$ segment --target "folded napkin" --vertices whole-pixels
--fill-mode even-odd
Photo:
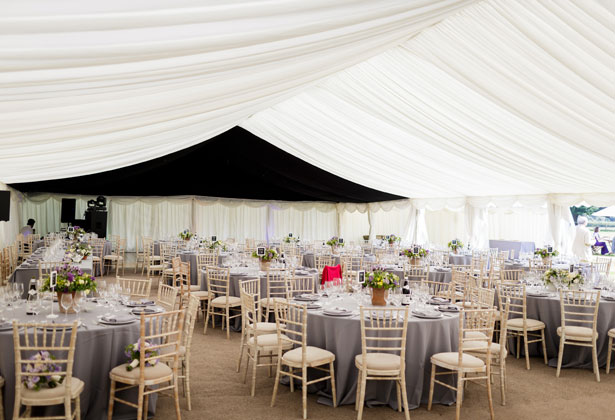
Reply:
[[[135,319],[132,315],[124,314],[118,314],[116,315],[112,315],[104,316],[103,315],[102,320],[106,322],[118,323],[122,323],[131,321]]]
[[[443,304],[447,304],[451,301],[450,300],[445,298],[439,297],[435,296],[437,297],[432,297],[428,303],[438,305]]]
[[[324,312],[326,313],[335,314],[344,314],[352,312],[348,309],[343,307],[339,307],[337,306],[335,307],[326,309]]]
[[[440,305],[438,308],[439,311],[444,312],[459,312],[460,308],[458,306],[454,305]]]
[[[134,314],[140,314],[142,313],[147,314],[151,314],[158,313],[162,311],[162,309],[157,307],[146,307],[142,308],[134,308],[131,312]]]
[[[145,306],[154,305],[155,303],[154,301],[150,300],[142,300],[140,301],[129,301],[128,304],[130,306]]]
[[[412,313],[419,316],[432,317],[439,317],[440,315],[437,311],[433,310],[413,310]]]

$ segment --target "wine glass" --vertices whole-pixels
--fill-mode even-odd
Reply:
[[[64,309],[65,316],[64,314],[64,322],[68,322],[67,313],[68,311],[71,307],[73,303],[73,298],[71,294],[69,293],[63,293],[60,302],[61,307]]]
[[[73,310],[76,312],[78,320],[78,325],[82,324],[80,318],[79,314],[84,304],[84,298],[81,292],[77,292],[74,297],[73,299],[72,306]]]

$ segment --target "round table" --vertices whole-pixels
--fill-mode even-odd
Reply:
[[[109,373],[114,367],[128,361],[124,351],[127,345],[138,341],[140,334],[138,318],[130,325],[108,326],[97,323],[97,317],[107,313],[110,309],[91,303],[91,311],[79,314],[84,325],[78,328],[73,371],[73,375],[86,383],[81,396],[81,419],[103,420],[107,418],[107,409],[110,386]],[[15,391],[15,375],[13,333],[12,329],[0,331],[0,375],[5,379],[4,394],[5,418],[12,419]],[[49,320],[45,316],[50,313],[49,305],[34,316],[26,315],[25,303],[14,312],[6,311],[2,315],[8,319],[14,318],[19,322],[44,322]],[[114,409],[114,418],[123,418],[136,416],[136,409],[117,403]],[[149,413],[154,414],[156,403],[156,393],[150,396]],[[126,391],[126,400],[136,402],[138,393]],[[78,319],[76,314],[68,314],[68,323]],[[64,314],[53,320],[57,323],[64,323]],[[59,313],[58,303],[54,302],[54,313]]]
[[[559,296],[539,297],[527,296],[526,300],[527,306],[527,317],[544,322],[546,326],[545,335],[547,352],[550,366],[556,367],[560,339],[557,333],[557,328],[561,326],[561,316]],[[606,367],[606,361],[608,345],[608,330],[615,327],[615,302],[601,299],[598,310],[597,329],[599,336],[597,342],[598,363],[601,368]],[[567,345],[564,350],[562,367],[576,367],[592,369],[591,348]],[[529,347],[530,354],[538,357],[542,352],[540,343],[532,343]],[[514,355],[515,348],[511,340],[508,347]]]
[[[456,254],[451,253],[450,255],[449,253],[449,264],[456,265],[471,265],[472,263],[472,255],[470,254],[466,255]]]
[[[361,344],[360,321],[358,314],[358,305],[354,298],[347,296],[334,301],[325,298],[321,300],[324,307],[329,305],[346,307],[355,311],[355,315],[348,317],[337,317],[324,315],[322,310],[309,310],[307,324],[307,344],[328,350],[336,354],[335,367],[335,376],[338,404],[354,404],[356,395],[357,370],[354,363],[355,356],[361,353]],[[409,316],[405,358],[406,362],[406,376],[408,400],[410,408],[416,408],[421,404],[426,404],[428,400],[431,367],[430,358],[434,353],[458,351],[458,314],[447,314],[439,319],[422,319]],[[394,381],[368,381],[366,391],[365,401],[369,405],[385,404],[397,410],[397,399]],[[451,404],[455,401],[455,393],[444,387],[436,386],[434,390],[434,403]],[[312,391],[320,391],[319,402],[332,406],[330,381],[325,381],[313,385]]]

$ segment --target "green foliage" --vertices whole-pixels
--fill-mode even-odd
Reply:
[[[573,218],[576,224],[578,216],[589,216],[598,211],[601,210],[606,207],[586,206],[572,206],[570,208]]]

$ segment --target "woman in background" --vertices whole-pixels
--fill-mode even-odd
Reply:
[[[602,241],[599,232],[600,229],[597,225],[594,230],[594,236],[595,242],[594,246],[597,246],[601,247],[601,255],[604,255],[609,253],[608,247],[606,243],[607,242]]]

